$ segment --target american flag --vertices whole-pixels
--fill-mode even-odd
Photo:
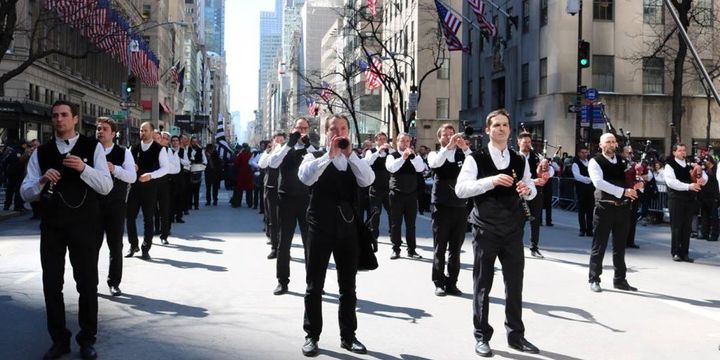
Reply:
[[[331,99],[333,94],[332,93],[332,89],[331,91],[330,84],[326,81],[322,81],[321,85],[322,89],[320,93],[320,97],[328,103]]]
[[[495,25],[485,19],[484,14],[484,9],[485,5],[483,0],[467,0],[470,7],[475,14],[480,24],[480,28],[488,33],[491,37],[495,37],[497,34],[497,29]]]
[[[180,61],[178,61],[177,64],[174,65],[170,68],[169,73],[170,71],[171,82],[177,84],[179,80],[178,69],[178,68]]]
[[[359,63],[360,70],[365,72],[366,80],[365,78],[366,90],[373,90],[381,87],[382,83],[380,77],[382,73],[382,60],[378,57],[374,57],[372,67],[365,61],[361,59]]]
[[[368,8],[370,11],[373,17],[376,16],[377,8],[376,10],[377,0],[368,0]]]
[[[310,98],[306,98],[307,110],[308,115],[312,116],[314,117],[318,115],[319,111],[319,106],[315,100]]]
[[[215,139],[218,149],[218,154],[221,160],[228,160],[232,152],[231,148],[226,139],[224,129],[224,119],[221,113],[218,117],[217,131],[215,135]]]
[[[462,23],[462,21],[437,0],[435,0],[436,7],[440,18],[448,29],[453,33],[451,34],[456,34]]]

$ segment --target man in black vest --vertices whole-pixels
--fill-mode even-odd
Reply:
[[[287,293],[290,273],[290,250],[295,229],[297,223],[300,228],[302,242],[304,247],[306,242],[307,230],[306,214],[309,198],[308,187],[298,179],[298,169],[305,155],[317,151],[311,144],[308,136],[309,124],[308,120],[301,117],[296,120],[293,131],[289,136],[288,141],[285,145],[277,148],[270,154],[269,167],[279,170],[278,191],[278,215],[280,227],[276,267],[276,273],[278,284],[273,292],[276,296]]]
[[[393,246],[393,253],[390,259],[398,259],[400,255],[402,222],[404,218],[406,229],[406,238],[408,257],[414,259],[422,258],[416,251],[416,231],[415,226],[418,208],[418,173],[422,173],[425,169],[425,164],[421,156],[416,156],[414,151],[411,147],[411,136],[406,133],[398,133],[396,142],[398,150],[392,153],[386,158],[385,165],[390,174],[389,186],[390,218],[391,239]]]
[[[600,281],[603,259],[611,231],[613,236],[613,255],[614,275],[613,282],[614,288],[629,291],[637,291],[637,289],[629,285],[626,279],[625,248],[628,232],[631,202],[637,200],[638,194],[636,190],[641,184],[632,187],[628,186],[625,176],[626,162],[622,157],[616,155],[617,143],[614,135],[607,133],[601,136],[599,145],[602,152],[589,161],[588,168],[589,175],[595,188],[594,196],[596,200],[593,221],[595,229],[592,245],[589,268],[589,280],[592,292],[601,292]]]
[[[258,162],[258,166],[265,171],[263,179],[264,193],[264,212],[266,223],[266,234],[270,240],[271,250],[267,257],[269,259],[273,259],[277,258],[277,254],[279,241],[279,235],[280,229],[278,216],[279,212],[278,205],[278,185],[279,169],[269,167],[270,155],[275,149],[281,147],[285,141],[286,135],[282,131],[274,134],[271,142],[261,156]]]
[[[356,277],[358,265],[358,233],[357,222],[363,219],[355,218],[357,202],[357,188],[369,186],[374,181],[374,175],[368,164],[360,159],[354,152],[348,138],[349,132],[349,120],[343,115],[333,115],[326,123],[327,152],[306,154],[299,170],[299,179],[312,189],[307,214],[308,224],[306,282],[304,328],[307,335],[302,351],[305,356],[315,356],[318,352],[317,344],[322,330],[322,295],[329,259],[332,253],[336,263],[339,292],[339,318],[341,338],[341,347],[355,353],[363,354],[367,352],[365,346],[356,339],[355,332],[357,328],[356,307]]]
[[[428,164],[434,173],[434,181],[431,201],[433,206],[432,219],[433,245],[433,259],[432,280],[435,285],[435,295],[439,296],[452,295],[459,296],[463,294],[456,286],[460,268],[460,255],[465,236],[467,220],[467,200],[458,198],[454,190],[459,173],[465,158],[472,153],[461,134],[456,134],[454,127],[450,124],[442,124],[436,133],[441,147],[437,152],[430,152],[428,156]],[[445,255],[448,251],[447,276],[445,276]]]
[[[373,183],[369,188],[369,201],[370,209],[368,217],[371,217],[372,232],[377,242],[379,234],[380,217],[384,206],[388,219],[388,226],[390,222],[389,186],[390,174],[385,165],[388,154],[392,154],[395,151],[387,141],[387,136],[384,132],[380,132],[375,135],[376,147],[365,152],[363,159],[370,165],[375,175],[375,179]]]
[[[187,178],[189,171],[185,168],[189,168],[189,161],[186,156],[187,152],[184,148],[180,146],[181,142],[180,137],[176,136],[172,136],[171,141],[171,150],[177,160],[177,167],[178,173],[174,176],[173,199],[172,203],[173,207],[172,216],[177,223],[184,223],[183,217],[187,204]]]
[[[207,164],[207,159],[204,150],[200,145],[197,137],[193,136],[191,139],[191,145],[188,151],[188,157],[191,163],[190,167],[191,175],[190,173],[189,200],[188,208],[191,208],[195,210],[199,210],[199,195],[202,178],[203,173]]]
[[[170,230],[171,205],[172,187],[171,178],[174,171],[174,166],[170,152],[167,146],[168,144],[162,134],[159,130],[154,130],[153,135],[153,140],[162,147],[161,151],[166,153],[168,163],[167,174],[164,176],[155,180],[157,184],[157,199],[155,207],[154,220],[155,235],[160,235],[161,243],[166,245],[170,243],[166,240],[169,236]]]
[[[670,213],[671,239],[671,253],[673,261],[694,262],[689,256],[689,246],[692,218],[698,211],[697,194],[707,181],[707,176],[704,172],[700,172],[701,178],[692,179],[691,172],[694,167],[686,162],[686,148],[683,143],[673,144],[671,158],[667,160],[664,172],[665,179],[668,189],[668,205]]]
[[[136,222],[137,216],[141,208],[143,213],[144,231],[144,239],[142,245],[142,259],[150,260],[149,251],[152,245],[154,212],[157,199],[158,187],[157,179],[161,178],[167,174],[169,165],[167,155],[162,146],[153,140],[154,125],[150,122],[143,122],[140,131],[141,143],[133,146],[131,152],[136,163],[138,181],[131,185],[127,208],[127,225],[128,239],[131,246],[125,257],[129,258],[139,251]]]
[[[75,338],[81,348],[80,354],[83,359],[95,359],[97,354],[94,348],[97,330],[97,286],[98,282],[96,229],[100,208],[97,195],[108,195],[113,186],[102,145],[96,140],[78,134],[74,129],[79,120],[77,105],[61,100],[54,103],[52,109],[52,122],[55,134],[51,141],[39,147],[31,156],[21,188],[21,195],[25,201],[34,201],[42,198],[43,208],[40,226],[41,235],[40,254],[43,273],[42,277],[47,317],[47,327],[54,344],[45,354],[44,359],[56,359],[70,352],[71,331],[66,328],[63,290],[66,250],[69,254],[77,289],[80,295],[78,305],[80,331]]]
[[[129,186],[136,181],[135,162],[129,150],[119,145],[115,145],[113,141],[118,128],[116,123],[112,119],[105,117],[97,117],[96,136],[103,147],[107,162],[108,168],[113,180],[113,188],[109,194],[99,197],[100,203],[99,218],[97,236],[97,251],[101,249],[104,237],[107,238],[110,262],[107,283],[112,296],[122,295],[119,287],[122,277],[123,261],[122,248]]]
[[[701,228],[702,232],[698,239],[705,239],[709,241],[718,241],[719,232],[718,215],[718,205],[720,201],[720,193],[718,185],[718,181],[715,172],[716,172],[714,159],[708,155],[702,159],[705,165],[705,172],[709,181],[702,188],[699,194],[701,211]]]
[[[543,193],[543,189],[549,178],[554,175],[554,169],[550,166],[547,159],[541,168],[542,173],[538,173],[538,168],[544,158],[532,149],[532,135],[528,132],[522,132],[518,135],[517,142],[520,153],[528,162],[530,173],[537,190],[537,196],[528,202],[532,215],[534,219],[530,222],[531,231],[530,235],[531,247],[530,245],[531,256],[538,258],[544,258],[538,249],[539,240],[540,226],[542,222],[542,211],[544,202]]]
[[[494,265],[496,258],[500,259],[506,290],[505,308],[506,318],[505,325],[508,331],[508,343],[510,347],[523,352],[538,353],[539,349],[524,338],[525,329],[522,319],[522,294],[524,263],[523,237],[527,206],[524,201],[533,199],[537,194],[526,159],[506,146],[510,135],[509,116],[504,110],[496,110],[487,115],[485,132],[490,136],[489,145],[466,158],[457,181],[455,191],[459,198],[471,198],[475,205],[469,218],[472,225],[474,238],[473,247],[475,258],[473,268],[473,298],[475,337],[477,342],[475,348],[477,354],[484,357],[493,356],[489,343],[493,333],[493,329],[488,322],[489,299],[494,273]]]
[[[187,135],[181,135],[180,140],[180,147],[178,154],[181,165],[181,177],[183,180],[183,193],[182,191],[183,198],[181,199],[183,214],[185,215],[189,215],[189,211],[192,199],[191,186],[191,162],[190,153],[191,149],[190,140]]]
[[[593,236],[593,213],[595,201],[594,200],[594,188],[588,173],[588,166],[589,162],[588,157],[589,153],[587,147],[580,146],[577,151],[577,156],[573,159],[572,172],[575,182],[575,188],[578,210],[579,232],[579,236]]]
[[[159,205],[158,209],[161,215],[162,225],[160,233],[160,237],[162,244],[169,244],[168,239],[175,214],[174,207],[175,189],[181,165],[177,154],[170,146],[171,137],[169,132],[163,132],[160,143],[167,154],[168,162],[168,174],[165,176],[167,184],[163,196],[163,200],[158,201]],[[161,207],[165,203],[165,210]],[[160,197],[161,191],[158,192]]]

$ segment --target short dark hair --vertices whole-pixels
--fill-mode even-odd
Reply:
[[[179,136],[175,135],[172,135],[171,138],[171,142],[173,139],[177,139],[180,140]]]
[[[280,136],[284,138],[288,137],[287,136],[285,132],[280,131],[275,133],[274,133],[272,137],[274,138],[275,137]]]
[[[443,123],[438,129],[436,135],[437,138],[440,138],[442,132],[446,129],[448,129],[448,128],[453,130],[453,132],[457,132],[456,131],[453,125],[449,123]]]
[[[530,133],[526,131],[523,131],[519,133],[517,139],[518,137],[518,141],[519,140],[523,138],[528,138],[532,140],[532,135]]]
[[[502,115],[508,118],[508,122],[510,120],[510,116],[508,112],[504,109],[498,109],[489,113],[486,118],[486,128],[490,128],[491,127],[493,123],[493,119],[497,116]]]
[[[374,137],[376,141],[380,136],[385,136],[387,140],[388,137],[386,133],[381,131],[377,133],[376,133]]]
[[[686,144],[682,143],[675,143],[677,144],[673,144],[671,150],[672,148],[672,152],[673,152],[677,151],[678,147],[685,147],[686,149]]]
[[[108,117],[101,116],[96,119],[96,125],[98,125],[102,123],[106,124],[110,127],[112,132],[115,133],[118,131],[118,127],[114,120]]]
[[[330,124],[330,121],[334,119],[343,119],[345,120],[348,127],[348,131],[350,128],[350,122],[346,115],[338,114],[334,114],[327,118],[327,119],[325,123],[325,132],[327,132],[329,128]]]
[[[588,150],[588,147],[583,145],[581,145],[577,148],[576,153],[578,153],[583,150]]]
[[[78,105],[65,100],[58,100],[53,103],[52,108],[65,105],[69,107],[71,111],[72,116],[78,116],[79,112]]]

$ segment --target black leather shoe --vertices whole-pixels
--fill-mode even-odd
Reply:
[[[578,234],[578,236],[583,237],[585,236],[585,232],[584,231],[580,231]]]
[[[508,345],[512,348],[518,351],[525,352],[533,354],[537,354],[540,352],[539,349],[524,338],[519,339],[521,340],[510,342],[508,342]]]
[[[694,259],[690,258],[686,255],[681,257],[682,261],[692,263],[694,262]]]
[[[277,257],[277,251],[273,249],[267,256],[267,259],[276,259]]]
[[[130,258],[134,256],[134,253],[141,251],[139,249],[135,247],[131,247],[131,248],[125,256],[125,258]]]
[[[673,255],[672,258],[673,261],[680,262],[682,261],[682,258],[678,255]]]
[[[616,289],[627,291],[637,291],[637,288],[630,286],[628,282],[626,281],[621,281],[623,282],[614,283],[613,286]]]
[[[309,338],[307,338],[303,346],[302,347],[302,352],[304,356],[311,357],[317,356],[319,351],[318,345],[316,340]]]
[[[43,355],[43,360],[56,359],[61,357],[66,354],[70,353],[71,349],[70,348],[70,344],[68,343],[58,344],[60,343],[54,343],[50,349]]]
[[[552,227],[555,225],[552,223],[548,223],[544,226]]]
[[[531,256],[536,258],[543,259],[544,257],[539,251],[539,249],[531,249]]]
[[[278,284],[274,290],[273,293],[275,295],[282,295],[288,292],[288,286],[285,284]]]
[[[354,353],[361,354],[366,354],[367,350],[365,346],[355,338],[351,339],[353,340],[341,340],[341,347]]]
[[[493,353],[490,347],[488,342],[478,341],[475,347],[475,351],[479,356],[486,357],[492,357]]]
[[[455,286],[446,286],[445,291],[447,295],[456,296],[462,296],[463,294],[461,290],[460,290]]]
[[[150,260],[151,258],[148,251],[143,251],[141,257],[141,259],[146,260]]]
[[[166,245],[170,244],[169,243],[167,239],[165,238],[161,238],[161,244]]]
[[[122,295],[122,293],[118,286],[111,286],[113,285],[109,286],[109,291],[112,296],[118,296]]]
[[[441,287],[436,287],[434,294],[437,296],[442,297],[446,296],[446,290]]]
[[[415,259],[422,259],[422,256],[417,253],[418,252],[412,251],[413,252],[408,251],[408,258]]]
[[[637,245],[635,244],[631,244],[626,246],[628,248],[638,249],[641,248]]]
[[[602,288],[600,287],[600,283],[598,282],[592,282],[590,287],[591,291],[595,292],[597,293],[602,292]]]
[[[155,236],[161,235],[161,231],[159,230],[155,230],[154,233]]]
[[[394,260],[400,258],[400,253],[394,251],[391,256],[390,259]]]
[[[181,218],[177,218],[176,221],[176,223],[185,223],[185,221]]]
[[[186,209],[183,213],[185,214],[183,215],[189,215],[189,211],[187,210]]]
[[[588,231],[587,233],[586,231],[586,236],[589,237],[593,237],[594,235],[593,231]]]
[[[96,359],[97,357],[97,353],[93,346],[90,345],[81,347],[80,354],[82,359]]]

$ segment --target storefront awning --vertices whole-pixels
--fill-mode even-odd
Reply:
[[[152,100],[141,100],[141,104],[143,111],[148,110],[152,110]]]

